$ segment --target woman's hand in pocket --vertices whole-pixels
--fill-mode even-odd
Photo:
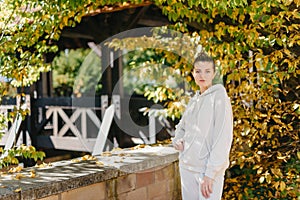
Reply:
[[[184,140],[182,139],[177,140],[174,144],[174,148],[177,150],[182,151],[184,150]]]

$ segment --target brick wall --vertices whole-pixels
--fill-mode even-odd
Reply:
[[[26,168],[17,173],[5,173],[0,175],[0,200],[33,200],[31,199],[50,200],[122,200],[180,200],[180,185],[178,165],[178,152],[171,147],[151,147],[134,150],[122,150],[118,152],[111,152],[111,156],[100,155],[91,160],[79,158],[74,160],[64,160],[52,163],[50,166],[40,168],[36,167]],[[35,178],[30,177],[31,171],[35,171]],[[16,174],[21,175],[21,178],[16,178]]]
[[[178,164],[176,160],[175,162],[165,165],[134,173],[125,175],[101,182],[83,187],[78,188],[58,194],[39,199],[42,200],[104,200],[109,199],[132,200],[177,200],[181,200],[180,187],[180,181],[178,172]]]

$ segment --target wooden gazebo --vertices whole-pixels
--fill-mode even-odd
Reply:
[[[29,133],[33,145],[39,148],[46,149],[61,149],[75,151],[86,151],[86,147],[80,147],[80,141],[74,139],[79,132],[83,133],[86,144],[92,144],[100,126],[100,121],[107,106],[112,102],[116,104],[117,108],[115,120],[112,124],[109,135],[110,143],[108,146],[112,147],[116,141],[120,147],[129,147],[136,144],[130,138],[135,137],[153,142],[153,138],[149,138],[151,130],[147,127],[141,130],[136,130],[129,118],[141,125],[149,125],[149,119],[137,111],[141,107],[150,106],[154,103],[148,101],[142,97],[126,97],[120,87],[118,97],[113,96],[112,91],[121,74],[123,69],[119,54],[106,46],[101,46],[101,61],[103,66],[112,63],[114,67],[108,67],[102,74],[101,82],[102,86],[101,93],[94,97],[83,98],[74,100],[72,97],[53,97],[52,76],[51,72],[42,74],[40,80],[25,91],[30,97],[30,105],[31,113],[22,125],[22,130]],[[109,7],[110,6],[101,7],[83,18],[81,22],[74,27],[67,27],[63,29],[60,39],[57,43],[59,50],[83,48],[92,48],[112,36],[121,32],[142,27],[155,27],[169,24],[167,17],[163,16],[161,10],[150,2],[146,1],[137,5],[125,4]],[[130,111],[126,113],[122,111],[124,98],[126,103],[130,102]],[[84,107],[80,111],[76,111],[73,105],[74,101],[79,101]],[[46,56],[46,62],[51,62],[55,55]],[[60,141],[53,140],[55,134],[61,136]],[[118,126],[121,125],[129,128],[126,130],[122,129]],[[167,134],[162,134],[161,139],[166,139]],[[131,132],[130,136],[124,132]],[[68,142],[68,137],[73,139]],[[25,140],[27,134],[23,134]],[[78,132],[74,136],[74,131]],[[59,147],[55,143],[59,142]]]

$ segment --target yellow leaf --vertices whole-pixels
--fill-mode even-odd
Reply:
[[[36,177],[36,173],[35,170],[31,170],[30,172],[30,176],[28,177],[32,178],[35,178]]]
[[[26,176],[20,173],[16,174],[16,176],[14,178],[14,179],[19,180],[20,180],[20,179],[25,177]]]
[[[286,156],[277,156],[277,159],[282,160],[286,158]]]
[[[280,183],[278,180],[276,183],[275,181],[274,187],[277,189],[279,187],[279,183]]]
[[[274,175],[278,177],[282,177],[283,175],[280,169],[277,168],[275,169],[272,168],[271,171]]]
[[[100,166],[104,166],[104,163],[100,161],[98,161],[97,160],[96,165]]]
[[[22,191],[22,189],[20,188],[18,188],[13,191],[17,193]]]
[[[112,153],[108,151],[104,152],[103,153],[102,151],[101,156],[105,157],[109,157],[112,156]]]
[[[300,161],[300,152],[297,152],[297,156]]]
[[[281,181],[280,184],[280,189],[281,191],[285,190],[286,186],[285,182]]]
[[[59,28],[62,29],[63,29],[64,25],[63,27],[63,24],[59,24]]]
[[[193,79],[189,76],[187,76],[186,79],[188,82],[192,80]]]
[[[11,169],[7,172],[12,173],[20,172],[23,168],[22,166],[19,166],[11,168]]]
[[[273,197],[273,195],[271,191],[268,191],[268,195],[269,197]]]
[[[238,200],[239,200],[243,199],[243,195],[240,193],[238,197]]]
[[[35,165],[35,167],[40,168],[51,167],[52,165],[53,164],[49,163],[48,164],[43,162],[42,164],[38,165],[39,164]]]
[[[269,185],[270,184],[272,180],[272,176],[269,174],[267,174],[266,177],[266,181]]]
[[[64,26],[68,25],[68,17],[63,17],[62,22]]]
[[[97,158],[93,156],[89,155],[86,155],[82,157],[82,160],[96,160]]]
[[[261,174],[263,170],[263,168],[261,167],[257,170],[257,174]]]
[[[111,151],[112,152],[122,151],[123,149],[118,147],[114,147]]]
[[[81,161],[78,159],[73,159],[72,158],[71,162],[77,163]]]
[[[259,180],[260,183],[263,183],[265,179],[264,175],[263,177],[262,175]]]
[[[260,168],[260,165],[255,165],[253,168],[253,170]]]

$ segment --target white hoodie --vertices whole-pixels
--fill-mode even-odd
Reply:
[[[218,176],[224,176],[225,171],[229,165],[229,156],[233,135],[233,121],[231,104],[224,87],[220,84],[216,84],[207,89],[202,95],[198,92],[191,98],[181,119],[175,130],[175,137],[173,140],[173,144],[179,140],[183,139],[184,143],[184,150],[179,155],[179,166],[192,171],[203,173],[207,176],[213,179]]]

